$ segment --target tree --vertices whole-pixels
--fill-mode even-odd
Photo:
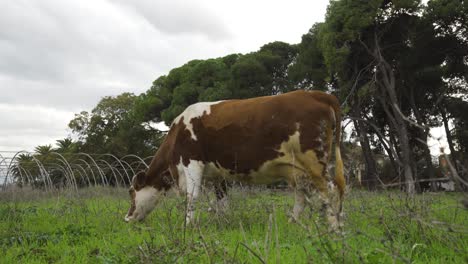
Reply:
[[[348,112],[353,121],[363,152],[366,167],[366,171],[362,180],[369,189],[374,189],[376,185],[377,170],[374,156],[371,149],[368,113],[373,102],[373,91],[370,85],[372,78],[372,64],[374,60],[365,47],[361,43],[364,34],[371,32],[370,28],[374,25],[382,1],[375,0],[366,2],[350,1],[331,1],[326,14],[326,20],[318,32],[318,44],[320,49],[331,80],[329,82],[342,100],[345,105],[345,113]]]
[[[37,166],[33,160],[33,156],[28,153],[21,153],[16,158],[16,162],[11,170],[14,181],[21,186],[28,184],[35,184],[37,180],[36,175],[38,175],[38,170]]]
[[[45,156],[48,155],[53,152],[53,150],[52,145],[40,145],[34,148],[36,149],[34,150],[37,155]]]
[[[144,156],[148,156],[153,154],[161,133],[147,124],[142,119],[145,114],[141,109],[134,110],[138,98],[134,95],[130,93],[124,93],[115,97],[105,96],[92,111],[91,113],[85,112],[75,115],[74,119],[70,121],[69,126],[74,133],[78,134],[80,142],[80,151],[92,153],[111,153],[117,156],[123,156],[130,153]],[[143,97],[142,101],[147,99]]]
[[[165,122],[168,126],[188,105],[201,101],[211,101],[272,95],[296,89],[313,89],[326,90],[338,96],[343,103],[343,113],[352,120],[366,168],[363,181],[369,189],[375,189],[379,178],[375,154],[384,152],[389,161],[387,165],[397,177],[402,170],[406,190],[411,194],[419,189],[414,183],[421,175],[420,171],[425,171],[426,177],[432,177],[435,170],[427,143],[430,136],[429,130],[433,127],[444,125],[452,157],[459,163],[463,162],[468,143],[466,115],[468,87],[467,79],[468,73],[468,3],[463,0],[433,0],[424,5],[418,0],[343,0],[330,2],[324,23],[315,23],[297,46],[282,42],[267,43],[257,51],[246,54],[232,54],[219,58],[204,60],[192,60],[155,80],[149,90],[138,96],[126,93],[113,97],[104,97],[91,112],[82,111],[68,125],[78,137],[77,143],[67,139],[58,140],[56,151],[64,154],[82,151],[100,153],[151,155],[163,137],[162,133],[153,128],[155,122]],[[51,147],[40,146],[34,158],[47,160],[47,155],[52,151]]]
[[[460,153],[465,153],[463,143],[458,146],[456,142],[463,142],[463,131],[466,131],[466,122],[462,121],[467,119],[466,115],[459,111],[464,108],[464,104],[468,99],[467,95],[468,91],[468,40],[466,36],[468,35],[468,1],[458,0],[441,0],[437,1],[429,1],[425,12],[425,16],[428,22],[434,25],[435,34],[439,44],[439,54],[441,54],[441,76],[444,81],[441,87],[441,99],[436,108],[441,116],[446,131],[449,148],[456,163],[462,163],[464,157]],[[455,126],[453,131],[448,127],[451,120]]]
[[[227,84],[230,78],[229,68],[234,64],[238,56],[234,54],[221,58],[205,60],[194,60],[187,63],[180,67],[171,70],[167,76],[161,77],[154,82],[152,87],[147,93],[148,98],[157,98],[160,103],[158,108],[153,111],[147,116],[146,120],[162,120],[168,125],[189,105],[201,101],[214,101],[227,99],[232,97],[231,91],[228,89]]]
[[[355,126],[360,136],[364,154],[370,152],[368,145],[372,138],[367,138],[369,123],[373,129],[372,134],[376,135],[389,156],[402,168],[406,184],[406,189],[410,194],[415,191],[416,168],[414,166],[418,154],[412,150],[411,142],[424,142],[419,145],[428,168],[432,168],[432,161],[426,141],[430,127],[436,125],[428,108],[434,104],[439,85],[442,80],[438,74],[431,86],[424,85],[428,70],[436,71],[442,62],[438,56],[427,59],[422,56],[438,45],[437,41],[431,42],[436,36],[432,27],[421,15],[422,9],[420,2],[415,0],[393,1],[374,0],[365,2],[355,1],[335,1],[330,4],[325,22],[320,34],[321,44],[326,64],[330,72],[337,80],[337,85],[345,102],[350,102],[351,112]],[[373,170],[372,154],[367,154],[366,161],[368,169]],[[374,125],[378,116],[380,125]],[[422,131],[413,131],[413,125]],[[426,45],[435,42],[434,46]],[[423,58],[423,63],[417,58]]]
[[[287,73],[293,87],[297,89],[323,90],[327,90],[328,71],[324,60],[322,51],[319,46],[319,32],[323,25],[323,23],[315,23],[309,31],[309,32],[302,36],[302,40],[298,47],[298,53],[289,69],[288,67]]]
[[[242,57],[233,65],[232,69],[232,73],[230,87],[232,91],[234,98],[248,98],[262,96],[266,95],[271,94],[272,78],[268,74],[267,68],[258,60],[254,54],[250,54]]]
[[[67,137],[67,138],[56,140],[56,142],[57,148],[54,150],[60,153],[69,153],[76,152],[77,145],[76,144],[71,138]]]

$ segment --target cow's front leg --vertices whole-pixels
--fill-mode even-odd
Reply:
[[[188,166],[184,167],[184,172],[186,177],[187,199],[186,224],[188,224],[195,221],[195,205],[196,201],[199,196],[201,189],[201,185],[204,167],[202,161],[190,160]]]

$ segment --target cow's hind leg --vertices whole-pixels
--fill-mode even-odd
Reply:
[[[222,213],[226,210],[228,206],[227,189],[227,185],[226,181],[222,180],[223,181],[215,182],[213,185],[216,198],[216,201],[210,201],[210,206],[207,211],[218,213]]]
[[[223,212],[227,209],[228,205],[227,188],[227,182],[223,180],[215,184],[215,188],[216,200],[217,200],[216,205],[216,212]]]
[[[304,210],[305,208],[305,194],[303,190],[301,189],[296,188],[295,193],[295,203],[293,209],[292,215],[290,219],[289,218],[289,222],[298,221],[300,216]]]
[[[328,181],[327,184],[327,188],[325,193],[321,193],[321,197],[324,206],[323,210],[326,217],[330,226],[330,230],[337,231],[342,227],[342,221],[341,217],[342,211],[342,203],[340,194],[337,186],[335,182],[328,177],[327,176]]]
[[[309,167],[309,178],[314,188],[318,191],[318,195],[320,200],[322,204],[322,209],[321,211],[323,216],[327,221],[331,230],[336,232],[341,226],[340,218],[341,210],[341,199],[340,194],[336,185],[326,169],[325,163],[319,162]]]

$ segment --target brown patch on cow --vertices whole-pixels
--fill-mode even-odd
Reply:
[[[144,171],[139,171],[132,179],[132,186],[135,190],[139,190],[145,186],[146,182],[146,172]]]

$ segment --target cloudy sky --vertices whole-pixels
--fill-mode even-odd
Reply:
[[[156,78],[193,59],[204,59],[222,56],[233,53],[246,53],[258,50],[260,46],[276,40],[299,44],[302,35],[316,22],[323,21],[328,0],[239,0],[235,1],[217,0],[113,0],[83,0],[79,1],[57,0],[0,0],[0,154],[5,151],[33,150],[36,145],[54,144],[56,140],[67,137],[71,132],[66,126],[75,114],[83,110],[90,111],[103,96],[131,92],[138,94],[147,90]],[[433,139],[430,143],[433,154],[438,152],[439,143]],[[436,138],[446,136],[440,129],[431,131]]]
[[[292,0],[288,1],[248,0],[227,1],[219,0],[137,0],[133,1],[115,0],[70,1],[60,0],[0,0],[0,151],[32,150],[38,144],[54,144],[55,140],[63,138],[70,134],[67,125],[75,113],[92,109],[103,96],[119,94],[126,91],[138,94],[147,90],[154,79],[192,59],[204,59],[222,56],[233,53],[245,53],[257,50],[261,45],[277,40],[292,43],[299,43],[302,35],[317,21],[323,21],[328,0]]]

